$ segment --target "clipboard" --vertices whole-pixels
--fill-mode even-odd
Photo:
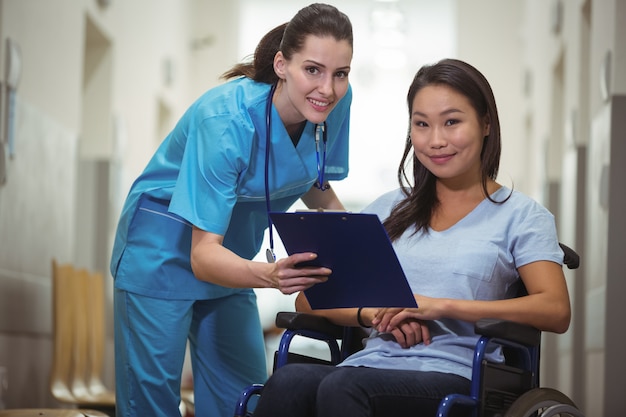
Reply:
[[[307,252],[315,252],[319,257],[305,264],[328,267],[333,271],[328,280],[304,291],[312,309],[321,309],[361,307],[417,307],[412,291],[384,227],[376,214],[339,212],[306,211],[302,212],[271,212],[270,217],[288,254]]]

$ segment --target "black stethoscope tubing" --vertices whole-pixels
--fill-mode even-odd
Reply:
[[[266,101],[266,135],[265,158],[264,176],[265,188],[265,196],[267,217],[269,234],[270,246],[266,252],[267,261],[271,263],[276,261],[276,257],[274,251],[274,245],[272,227],[272,223],[270,215],[271,209],[269,189],[269,166],[270,150],[271,128],[271,114],[272,100],[276,89],[277,83],[272,84],[272,85]]]
[[[266,252],[267,261],[271,263],[276,261],[276,257],[274,251],[274,245],[272,223],[270,215],[271,209],[269,186],[269,164],[270,154],[271,132],[271,110],[273,97],[278,83],[273,83],[270,89],[266,102],[265,116],[266,122],[266,137],[265,156],[264,179],[266,208],[269,234],[269,242],[270,246]],[[326,122],[320,125],[316,125],[315,139],[318,176],[318,181],[313,185],[323,191],[330,187],[324,183],[324,174],[326,162],[327,126]],[[319,131],[321,130],[322,134],[323,150],[320,149]],[[322,155],[320,159],[320,152]]]

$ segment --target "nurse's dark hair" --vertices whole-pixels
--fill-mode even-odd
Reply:
[[[488,135],[484,137],[481,153],[481,181],[484,194],[490,200],[496,203],[503,203],[508,197],[503,201],[494,201],[489,195],[487,184],[489,179],[495,180],[498,174],[501,151],[501,139],[499,119],[494,95],[489,83],[482,73],[468,63],[454,59],[445,59],[433,64],[423,66],[416,74],[408,91],[407,100],[410,124],[413,111],[413,100],[420,90],[427,86],[436,85],[450,87],[467,98],[476,112],[477,116],[482,123],[488,123],[490,127]],[[392,241],[398,238],[409,228],[415,227],[414,231],[427,230],[433,213],[439,203],[436,192],[436,178],[415,156],[410,137],[410,126],[403,155],[397,173],[399,183],[406,197],[392,209],[390,216],[383,222]],[[407,172],[407,166],[412,166],[412,181],[410,181]]]
[[[303,47],[307,36],[312,35],[320,37],[332,37],[338,41],[346,40],[353,48],[353,39],[352,26],[348,17],[334,6],[319,3],[315,3],[301,9],[288,23],[281,24],[267,33],[260,41],[251,60],[240,63],[236,65],[222,75],[223,80],[244,76],[260,82],[272,84],[279,80],[274,71],[273,63],[276,53],[281,50],[284,57],[288,60]]]

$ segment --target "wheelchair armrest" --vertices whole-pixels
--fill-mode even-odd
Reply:
[[[335,338],[336,339],[340,339],[343,337],[344,327],[335,324],[323,317],[306,313],[294,312],[279,312],[276,317],[275,324],[279,328],[298,330],[311,330],[326,334]]]
[[[508,340],[528,346],[539,346],[541,338],[541,331],[531,326],[525,325],[519,323],[503,320],[486,318],[478,321],[475,325],[475,332],[480,335],[485,336]]]
[[[577,269],[580,264],[580,258],[577,252],[563,243],[559,243],[560,246],[564,253],[564,264],[570,269]]]

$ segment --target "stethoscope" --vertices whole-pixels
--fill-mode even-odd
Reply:
[[[271,117],[272,101],[278,83],[274,83],[271,88],[266,101],[266,111],[265,115],[266,123],[265,169],[264,171],[265,179],[265,196],[270,246],[266,251],[266,257],[268,262],[272,263],[276,261],[274,250],[273,229],[270,215],[271,209],[269,187],[269,168],[271,133]],[[331,187],[324,182],[324,177],[326,162],[327,134],[327,125],[325,120],[322,124],[315,125],[315,142],[318,178],[314,186],[323,191],[327,190]]]

